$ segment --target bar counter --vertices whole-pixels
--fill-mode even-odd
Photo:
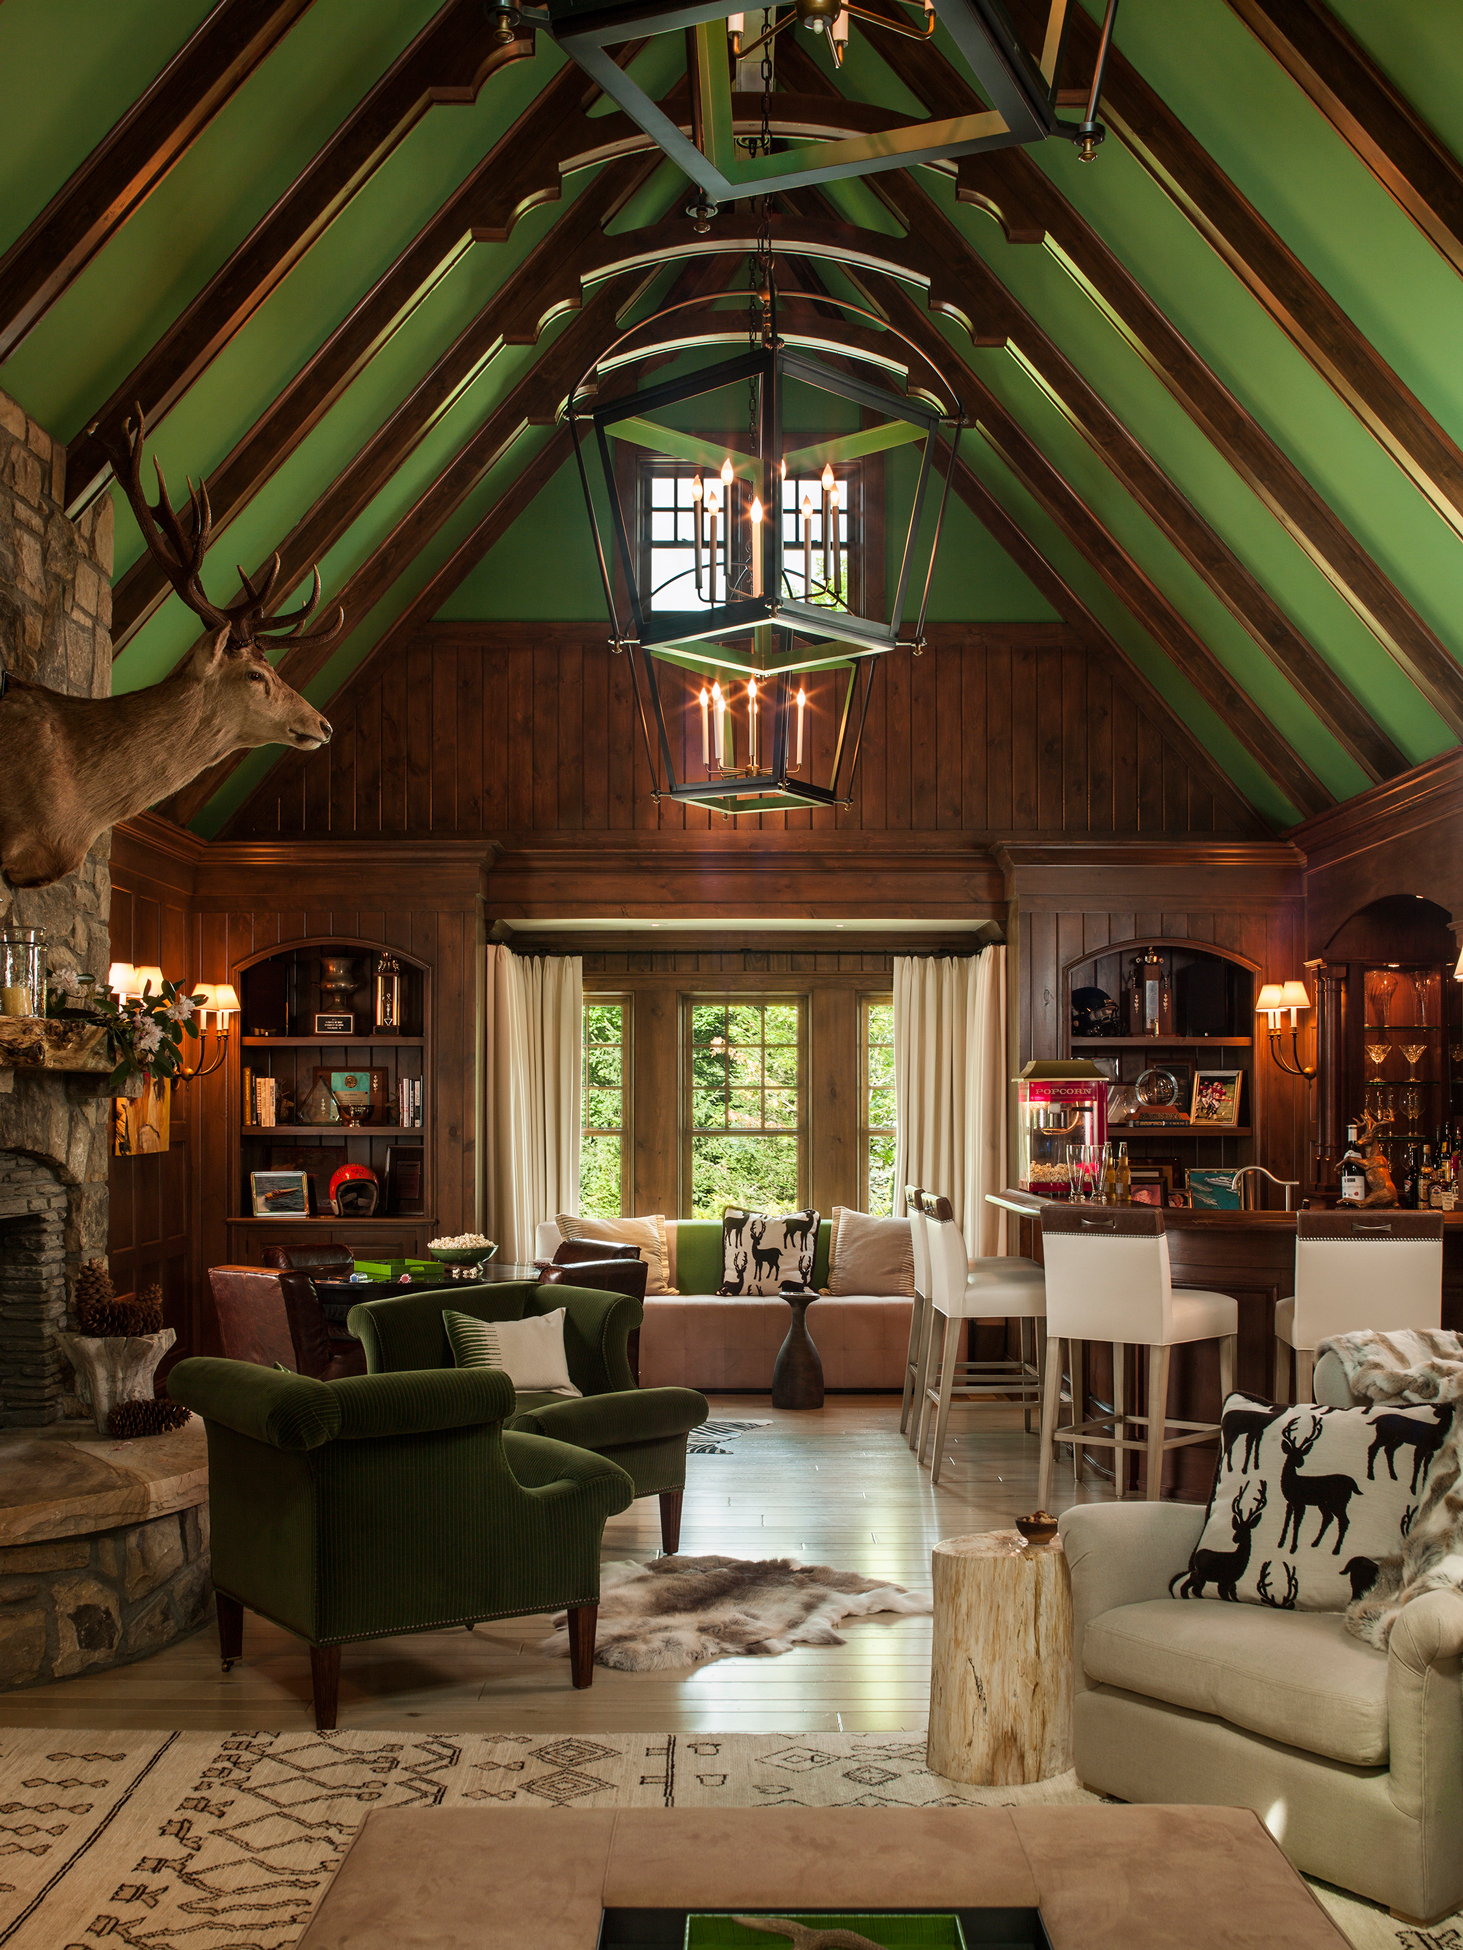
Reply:
[[[1275,1304],[1294,1291],[1294,1261],[1297,1214],[1280,1210],[1220,1211],[1164,1208],[1174,1286],[1228,1293],[1240,1303],[1236,1386],[1272,1399]],[[1174,1349],[1169,1408],[1175,1418],[1217,1420],[1219,1397],[1217,1344],[1202,1343]],[[1166,1462],[1164,1493],[1187,1500],[1206,1501],[1213,1471],[1214,1449],[1198,1445],[1171,1453]],[[1463,1332],[1463,1212],[1444,1214],[1443,1327]],[[1040,1212],[1048,1199],[1010,1187],[988,1199],[1017,1219],[1009,1249],[1041,1263]],[[1090,1418],[1111,1410],[1112,1353],[1106,1342],[1087,1345],[1085,1386]],[[1140,1379],[1130,1351],[1127,1400],[1134,1403]],[[1109,1473],[1090,1451],[1085,1466],[1103,1476]]]

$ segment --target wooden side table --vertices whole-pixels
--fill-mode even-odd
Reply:
[[[932,1554],[934,1617],[927,1764],[938,1775],[971,1785],[1015,1785],[1031,1783],[1066,1772],[1072,1766],[1072,1621],[1069,1571],[1059,1538],[1046,1545],[1029,1545],[1013,1528],[938,1542]]]

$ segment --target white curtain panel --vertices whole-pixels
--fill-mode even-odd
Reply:
[[[577,1215],[581,1133],[582,960],[577,957],[520,957],[498,944],[485,946],[482,964],[482,1164],[479,1226],[498,1242],[500,1259],[528,1263],[533,1259],[536,1224],[560,1211]]]
[[[971,1254],[978,1258],[1002,1253],[1002,1212],[986,1203],[986,1194],[1007,1184],[1006,947],[992,945],[973,958],[896,957],[894,965],[894,1027],[896,1120],[895,1185],[897,1206],[908,1183],[949,1198]]]

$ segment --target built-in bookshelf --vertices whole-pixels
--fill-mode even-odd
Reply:
[[[228,1224],[232,1258],[257,1264],[267,1244],[341,1243],[363,1257],[419,1256],[432,1232],[431,971],[423,961],[377,943],[323,936],[290,944],[244,962],[233,973],[241,1004],[241,1033],[230,1055],[230,1134],[233,1163]],[[331,1210],[328,1185],[339,1165],[363,1165],[376,1175],[378,1208],[368,1217]],[[286,1192],[282,1216],[261,1216],[255,1209],[256,1173],[302,1175],[303,1197]],[[378,1008],[377,978],[383,952],[395,960],[394,1007]],[[268,1189],[288,1182],[270,1178]]]

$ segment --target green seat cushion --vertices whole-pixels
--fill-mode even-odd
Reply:
[[[674,1386],[618,1392],[577,1399],[519,1395],[508,1428],[538,1434],[598,1452],[685,1436],[708,1417],[709,1409],[705,1396],[694,1390]]]
[[[720,1220],[683,1220],[676,1227],[676,1291],[686,1295],[715,1294],[724,1281],[723,1234]],[[831,1230],[831,1221],[823,1220],[819,1225],[814,1259],[813,1284],[821,1288],[828,1283]]]

